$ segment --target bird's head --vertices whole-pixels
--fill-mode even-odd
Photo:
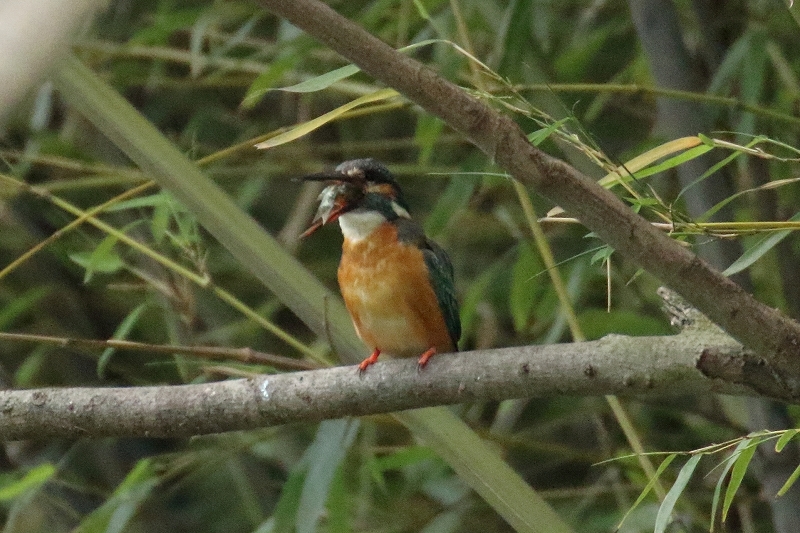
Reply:
[[[320,204],[311,226],[303,233],[303,237],[308,236],[325,224],[336,220],[350,212],[377,213],[389,220],[394,220],[400,217],[409,218],[408,209],[399,186],[390,171],[381,163],[373,159],[359,159],[343,162],[332,171],[309,175],[302,179],[309,181],[324,181],[328,184],[319,195]]]

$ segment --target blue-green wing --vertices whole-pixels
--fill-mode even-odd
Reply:
[[[421,248],[433,287],[443,316],[455,349],[458,350],[458,344],[461,334],[461,325],[458,305],[455,294],[453,266],[446,252],[435,242],[425,238]]]

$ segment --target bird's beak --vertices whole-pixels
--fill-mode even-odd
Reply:
[[[338,181],[327,186],[319,195],[320,204],[313,222],[307,230],[301,234],[301,238],[305,238],[327,223],[335,221],[350,208],[358,191],[358,189],[345,182]],[[321,177],[316,177],[322,175],[315,175],[304,178],[315,181],[320,180],[332,180],[331,176]]]

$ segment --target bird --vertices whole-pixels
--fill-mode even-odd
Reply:
[[[418,370],[423,369],[434,354],[456,352],[461,334],[460,317],[455,293],[453,265],[444,249],[426,236],[421,226],[412,219],[401,189],[390,170],[374,158],[347,160],[331,171],[305,176],[303,180],[327,182],[319,196],[320,204],[311,226],[302,235],[307,237],[325,224],[338,221],[343,236],[342,253],[337,275],[340,290],[358,337],[373,352],[358,365],[358,372],[362,373],[384,353],[399,357],[418,357]]]

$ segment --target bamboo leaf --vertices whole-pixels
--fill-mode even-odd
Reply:
[[[276,75],[271,75],[267,78],[262,79],[263,74],[252,84],[243,102],[244,107],[250,107],[267,92],[271,90],[298,93],[309,93],[324,90],[336,83],[356,74],[362,70],[358,66],[351,64],[336,69],[290,86],[282,87],[272,87],[271,83],[276,79]],[[441,42],[452,44],[448,41],[433,39],[419,42],[397,49],[401,51],[410,51],[423,46]]]
[[[343,465],[340,465],[336,472],[331,484],[326,505],[326,512],[325,523],[328,533],[352,533],[355,529],[351,519],[350,498],[345,477],[345,469]]]
[[[306,477],[307,464],[305,460],[297,463],[282,486],[281,495],[275,507],[269,520],[265,521],[256,531],[258,533],[294,533],[295,529],[294,526],[301,495]]]
[[[268,68],[261,72],[248,89],[242,101],[242,107],[248,109],[254,107],[265,94],[274,88],[275,83],[282,79],[284,75],[298,64],[305,53],[313,47],[314,42],[302,35],[293,40],[282,42],[282,51],[270,63]]]
[[[758,242],[747,250],[723,272],[724,275],[730,276],[742,271],[749,267],[778,244],[791,233],[791,230],[781,230],[766,235],[760,238]],[[788,220],[790,221],[800,221],[800,211]]]
[[[143,311],[148,307],[148,303],[142,303],[132,310],[119,325],[113,334],[112,338],[116,340],[125,339],[138,321]],[[104,379],[106,369],[112,357],[116,351],[112,346],[104,350],[98,360],[97,367],[97,374],[100,379]]]
[[[714,529],[714,522],[719,504],[722,487],[726,479],[729,472],[742,449],[744,449],[750,441],[748,438],[739,443],[729,457],[725,461],[725,465],[716,484],[712,501],[710,532],[713,533]]]
[[[775,447],[775,452],[780,453],[783,449],[794,437],[800,433],[800,429],[790,429],[785,431],[777,441]]]
[[[789,184],[795,183],[800,180],[800,178],[788,178],[786,179],[774,180],[753,188],[742,190],[730,195],[716,204],[701,216],[697,218],[698,222],[706,221],[727,204],[743,195],[765,190],[770,190],[779,188]],[[726,160],[735,156],[739,153],[729,156]]]
[[[50,463],[43,463],[29,470],[22,478],[4,483],[0,488],[0,501],[7,501],[15,498],[28,491],[36,488],[45,483],[55,475],[56,471],[56,467]]]
[[[598,183],[606,188],[610,188],[621,181],[630,181],[630,174],[635,174],[649,165],[674,153],[695,148],[700,148],[701,140],[699,137],[684,137],[667,142],[637,156],[620,166],[614,171],[602,178]],[[687,160],[698,155],[694,155],[686,159]],[[706,152],[712,148],[709,146]]]
[[[619,184],[628,183],[634,179],[634,175],[638,177],[644,177],[638,173],[651,164],[672,154],[685,150],[690,152],[689,156],[683,159],[679,155],[677,159],[673,158],[659,166],[660,171],[670,168],[713,149],[713,145],[698,146],[702,143],[701,137],[684,137],[665,143],[637,156],[621,165],[598,181],[601,186],[610,189]],[[547,217],[557,216],[564,213],[562,207],[554,207],[547,213]],[[528,137],[532,135],[538,136],[539,132],[535,132]]]
[[[512,267],[510,292],[509,297],[509,311],[513,320],[516,331],[523,331],[528,327],[534,305],[538,299],[536,295],[542,284],[534,283],[535,275],[543,269],[543,265],[538,255],[527,242],[522,241],[518,247],[518,256]]]
[[[311,533],[318,529],[318,522],[324,511],[333,478],[356,435],[359,425],[359,419],[340,419],[323,421],[319,425],[315,439],[307,451],[307,456],[309,463],[308,470],[300,496],[296,520],[296,533]]]
[[[654,533],[664,533],[670,522],[672,513],[675,505],[678,499],[683,492],[702,456],[700,453],[691,457],[681,469],[675,482],[667,494],[658,511],[655,524]]]
[[[627,518],[647,496],[652,490],[661,475],[677,456],[677,454],[673,453],[667,456],[661,463],[656,471],[654,476],[650,479],[636,500],[625,514],[616,527],[616,531],[620,529]]]
[[[800,475],[800,465],[798,465],[781,488],[777,493],[776,496],[783,496],[794,484]]]
[[[710,151],[713,148],[705,145],[701,145],[687,150],[680,154],[670,158],[659,164],[647,167],[634,173],[634,177],[638,179],[650,176],[671,169],[700,156]]]
[[[11,326],[27,314],[35,312],[36,306],[38,303],[52,292],[52,287],[39,285],[30,289],[10,300],[4,301],[2,306],[0,306],[0,330],[5,330]]]
[[[87,516],[83,520],[72,532],[79,533],[91,533],[95,532],[116,533],[123,531],[144,501],[148,498],[152,491],[157,486],[158,481],[152,461],[148,459],[143,459],[138,462],[114,491],[113,495],[100,506]]]
[[[571,119],[569,118],[564,118],[554,122],[548,126],[530,133],[527,136],[528,139],[534,146],[538,146],[548,138],[563,125]]]
[[[748,445],[743,448],[734,461],[731,473],[731,477],[725,493],[722,510],[722,522],[726,520],[729,509],[745,475],[748,467],[757,447],[757,442],[748,438]]]
[[[399,96],[398,92],[392,89],[381,89],[371,94],[360,97],[350,102],[307,122],[297,125],[288,130],[254,146],[259,149],[267,149],[287,143],[306,135],[311,132],[340,117],[345,113],[357,107],[367,104],[390,99]]]
[[[326,89],[335,83],[355,74],[360,72],[360,68],[354,65],[347,65],[334,70],[296,84],[291,86],[275,88],[275,90],[298,93],[307,93],[320,91]]]

